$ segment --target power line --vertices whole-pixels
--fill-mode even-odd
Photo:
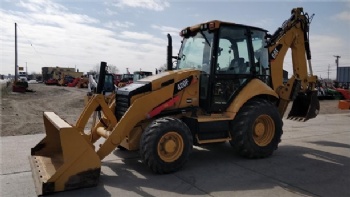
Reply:
[[[327,68],[329,69],[321,70],[317,70],[313,72],[322,72],[335,71],[337,69],[333,69]]]
[[[24,36],[27,40],[27,41],[37,54],[38,56],[39,54],[40,59],[43,61],[46,66],[48,66],[48,65],[45,61],[40,54],[33,45],[32,43],[25,34],[22,30],[23,29],[19,28],[21,32],[22,32]],[[20,27],[18,25],[17,23],[17,27]]]

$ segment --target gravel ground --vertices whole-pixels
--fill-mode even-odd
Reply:
[[[83,89],[55,86],[48,86],[44,84],[29,84],[29,89],[30,89],[36,92],[18,93],[14,93],[10,91],[2,90],[1,101],[1,117],[0,121],[1,125],[1,136],[10,136],[31,134],[44,133],[43,114],[44,111],[52,111],[70,123],[75,123],[84,106],[84,96],[86,95],[87,89]]]
[[[11,136],[44,133],[43,119],[42,115],[44,111],[53,111],[68,122],[74,124],[84,107],[84,96],[86,95],[87,89],[83,89],[57,86],[48,86],[44,84],[29,84],[29,88],[36,92],[28,92],[24,94],[20,93],[13,93],[9,90],[5,88],[2,88],[1,95],[0,112],[1,136]],[[320,114],[331,114],[350,113],[350,110],[341,110],[337,108],[338,100],[323,100],[319,102],[321,106]],[[1,85],[6,86],[6,84],[2,84]]]

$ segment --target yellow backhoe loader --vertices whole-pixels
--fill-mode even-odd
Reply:
[[[309,43],[309,26],[312,18],[300,8],[296,8],[291,11],[291,16],[272,36],[261,28],[214,20],[185,28],[180,33],[183,39],[178,56],[172,56],[172,37],[168,34],[167,71],[141,79],[125,87],[117,89],[114,101],[107,104],[101,92],[105,80],[101,72],[96,93],[88,102],[75,125],[69,124],[53,112],[44,112],[44,121],[46,137],[31,149],[30,161],[38,195],[97,185],[100,174],[101,161],[118,146],[128,150],[139,150],[142,160],[153,171],[160,174],[174,172],[183,167],[190,155],[193,145],[222,142],[228,141],[240,156],[251,158],[263,158],[269,156],[277,149],[282,133],[282,120],[289,102],[294,101],[288,116],[292,120],[304,121],[316,117],[320,108],[315,87],[317,77],[312,74],[311,57]],[[287,82],[283,84],[283,60],[289,47],[292,51],[293,75]],[[98,109],[102,114],[89,131],[85,129],[90,118]],[[105,70],[107,62],[101,62],[101,71]],[[172,59],[176,59],[176,65],[173,65]]]

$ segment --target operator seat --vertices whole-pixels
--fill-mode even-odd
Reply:
[[[229,67],[229,73],[238,74],[245,74],[247,69],[245,62],[244,64],[245,60],[244,58],[235,58],[237,59],[232,59],[232,60]]]

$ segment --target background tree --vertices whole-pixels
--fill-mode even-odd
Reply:
[[[28,75],[28,79],[32,80],[36,80],[41,81],[42,79],[42,75],[39,73],[37,73],[34,71],[29,74]]]
[[[160,72],[165,72],[163,71],[167,70],[167,64],[166,63],[164,64],[157,69],[159,73]]]
[[[115,74],[119,73],[119,69],[115,66],[111,64],[109,64],[108,67],[108,71],[111,73]]]
[[[113,64],[109,64],[107,65],[108,69],[108,72],[111,73],[115,74],[119,73],[119,69],[115,66]],[[100,68],[100,64],[97,64],[93,67],[94,68],[89,71],[90,73],[94,73],[99,74]]]
[[[89,72],[99,74],[100,68],[100,64],[97,64],[94,66],[93,67]]]

